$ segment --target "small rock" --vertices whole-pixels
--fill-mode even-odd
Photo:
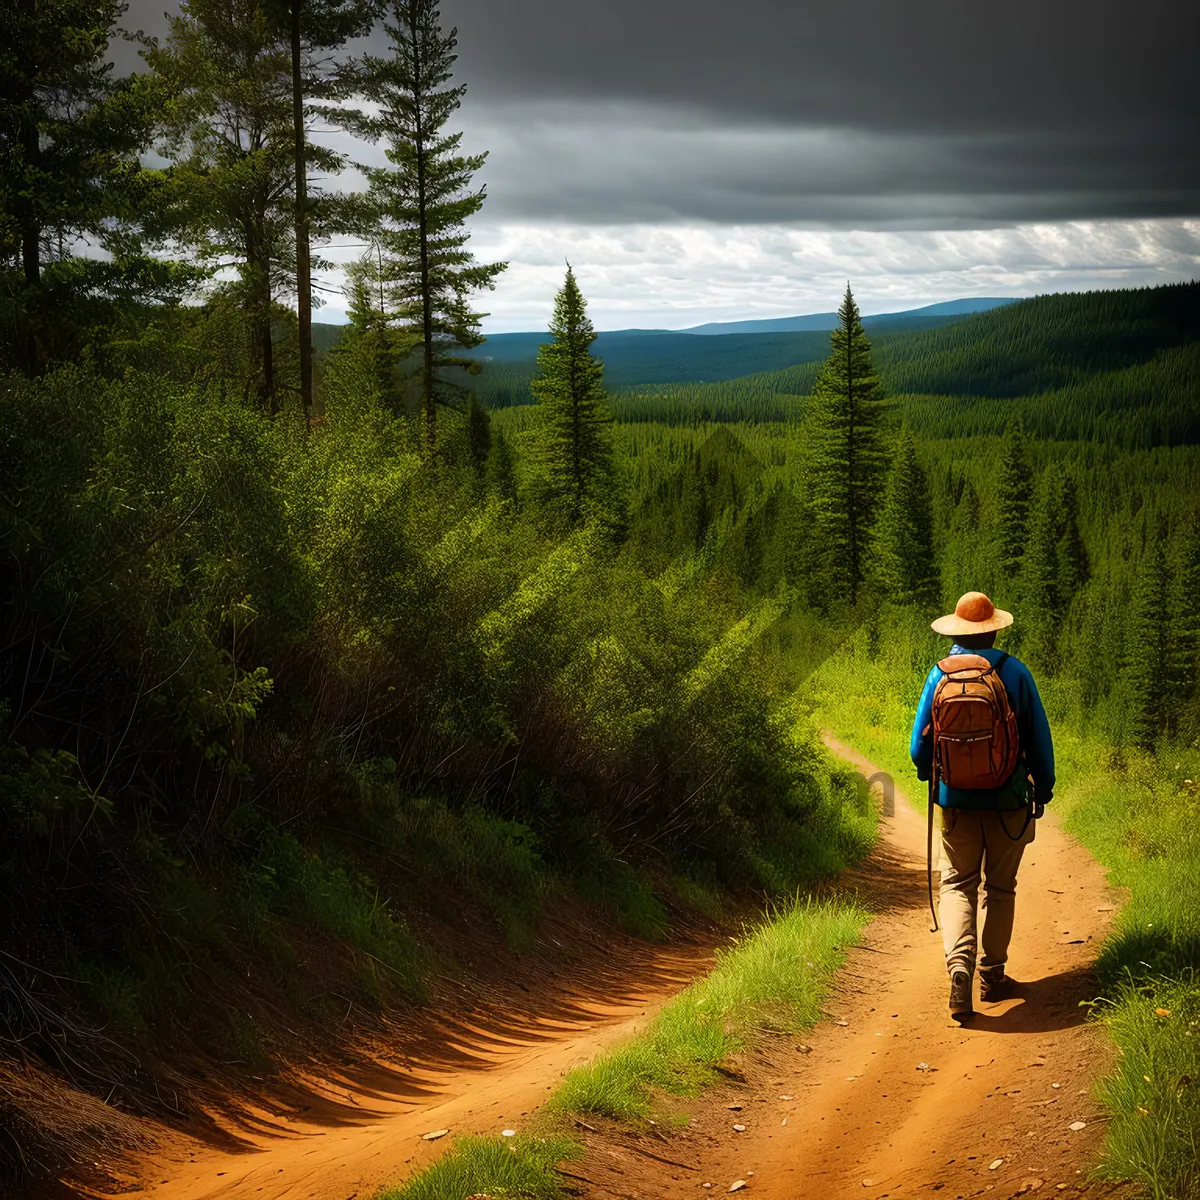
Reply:
[[[1170,1010],[1163,1007],[1159,1007],[1155,1009],[1156,1016],[1165,1017],[1170,1016]]]
[[[1059,1183],[1055,1186],[1059,1190],[1063,1190],[1070,1186],[1066,1183]]]
[[[510,1129],[506,1129],[501,1131],[501,1136],[506,1137],[506,1138],[515,1136],[515,1130]]]
[[[926,1062],[920,1062],[915,1069],[922,1072],[931,1072],[937,1069]]]
[[[733,1124],[732,1128],[734,1132],[744,1132],[746,1127],[742,1124]]]
[[[740,1103],[735,1103],[727,1106],[728,1110],[733,1111],[741,1111],[743,1107]]]
[[[1082,1121],[1077,1121],[1069,1124],[1069,1129],[1073,1131],[1080,1131],[1086,1128],[1086,1122]]]
[[[999,1158],[991,1162],[989,1166],[989,1170],[995,1170],[1003,1164],[1004,1160],[1003,1158]]]
[[[1051,1084],[1052,1089],[1061,1089],[1061,1084],[1056,1082]]]
[[[874,1185],[874,1180],[870,1178],[866,1178],[861,1181],[861,1184],[865,1189]]]
[[[786,1126],[787,1124],[787,1119],[785,1116],[781,1121],[781,1126]]]
[[[730,1193],[744,1189],[748,1186],[746,1180],[742,1179],[738,1179],[732,1183],[729,1189]]]
[[[1017,1195],[1020,1195],[1035,1191],[1043,1185],[1044,1180],[1034,1177],[1029,1177],[1022,1181],[1020,1188]]]
[[[441,1129],[422,1134],[422,1140],[430,1141],[437,1140],[447,1135],[451,1131],[448,1129]]]
[[[712,1188],[711,1182],[706,1182],[702,1184],[703,1189],[708,1190]]]
[[[782,1101],[789,1101],[793,1100],[793,1096],[788,1094],[781,1094],[778,1098]]]
[[[796,1048],[799,1053],[803,1054],[807,1054],[811,1052],[811,1046],[800,1043]]]
[[[839,1020],[835,1022],[836,1025],[846,1027],[849,1023],[845,1020]]]

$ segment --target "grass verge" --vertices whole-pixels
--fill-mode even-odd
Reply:
[[[582,1149],[567,1138],[525,1136],[511,1138],[489,1137],[467,1137],[458,1139],[449,1153],[420,1175],[397,1187],[380,1193],[377,1200],[458,1200],[482,1194],[497,1198],[520,1197],[524,1200],[553,1200],[561,1194],[561,1177],[555,1168],[559,1162],[577,1157]]]
[[[712,972],[683,992],[659,1013],[645,1034],[571,1072],[548,1104],[550,1112],[606,1115],[620,1120],[645,1116],[651,1111],[655,1089],[688,1096],[713,1079],[716,1066],[755,1036],[769,1032],[800,1032],[815,1023],[830,977],[843,961],[846,947],[856,942],[868,915],[857,906],[830,901],[796,901],[751,930],[733,947],[721,953]]]

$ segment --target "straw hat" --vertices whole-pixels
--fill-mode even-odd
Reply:
[[[931,627],[937,633],[951,636],[967,634],[985,633],[1007,627],[1013,623],[1012,613],[996,608],[988,596],[980,592],[968,592],[961,597],[957,603],[953,614],[943,616],[932,622]]]

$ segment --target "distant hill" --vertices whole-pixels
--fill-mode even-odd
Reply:
[[[829,344],[826,334],[836,326],[836,312],[767,320],[711,323],[685,330],[633,329],[600,332],[592,350],[605,361],[607,382],[612,386],[673,381],[719,381],[756,371],[771,370],[825,356]],[[876,333],[934,328],[1012,301],[1004,298],[957,299],[906,311],[865,317],[864,328]],[[549,340],[546,331],[495,333],[474,354],[482,360],[498,364],[534,363],[538,346]],[[343,334],[347,326],[313,322],[313,340],[318,353],[329,352]],[[713,346],[698,346],[696,337],[723,339]]]
[[[901,326],[915,327],[926,318],[957,317],[986,311],[1016,302],[1017,298],[966,298],[937,303],[915,309],[868,316],[863,319],[864,330],[881,330]],[[837,312],[827,312],[782,318],[709,323],[679,331],[695,335],[711,336],[724,334],[811,331],[829,331],[837,327]]]
[[[1048,295],[1025,300],[933,329],[910,333],[890,332],[874,336],[874,362],[889,395],[902,405],[906,419],[930,437],[998,432],[1015,416],[1040,437],[1096,439],[1127,447],[1196,443],[1200,434],[1200,282],[1139,289]],[[820,365],[814,360],[714,384],[687,383],[631,389],[614,401],[619,419],[684,423],[699,420],[793,420],[802,410]]]

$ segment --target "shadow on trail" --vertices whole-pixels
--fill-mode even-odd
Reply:
[[[374,1048],[350,1041],[257,1088],[222,1089],[209,1086],[203,1117],[185,1124],[187,1135],[222,1151],[252,1153],[262,1148],[254,1139],[309,1137],[314,1127],[329,1130],[363,1124],[446,1097],[454,1075],[503,1069],[517,1056],[637,1015],[637,1006],[678,991],[711,965],[712,944],[697,940],[667,948],[635,943],[605,946],[603,956],[565,966],[554,974],[524,972],[530,987],[514,972],[483,995],[467,997],[455,1007],[445,1003],[405,1011],[396,1021],[385,1020],[372,1039]]]
[[[1075,967],[1064,971],[1020,983],[1015,995],[1016,1003],[997,1011],[978,1010],[964,1026],[964,1030],[991,1033],[1035,1034],[1059,1031],[1080,1026],[1086,1022],[1088,1009],[1080,1003],[1092,1000],[1097,994],[1098,986],[1094,972],[1091,968]]]
[[[853,893],[864,906],[877,915],[900,912],[926,907],[926,875],[924,864],[915,864],[910,857],[881,840],[866,863],[842,872],[836,885],[836,891],[843,896],[848,892]]]

